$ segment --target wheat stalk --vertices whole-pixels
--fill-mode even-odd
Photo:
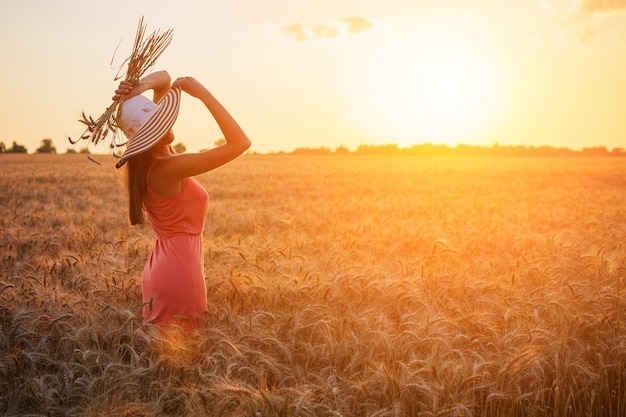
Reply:
[[[170,44],[173,36],[173,31],[169,29],[163,32],[158,29],[145,38],[146,25],[143,24],[143,16],[139,22],[132,52],[130,56],[123,61],[113,81],[124,79],[134,84],[149,70],[154,66],[157,60]],[[117,119],[121,110],[121,103],[125,100],[123,95],[111,103],[102,115],[95,120],[83,111],[78,121],[87,127],[77,140],[67,137],[71,144],[75,144],[80,140],[86,140],[95,145],[111,136],[109,146],[112,150],[117,147],[125,146],[128,142],[119,133]]]

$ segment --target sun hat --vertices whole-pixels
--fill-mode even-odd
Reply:
[[[180,87],[174,87],[169,89],[163,98],[157,103],[140,94],[124,101],[121,106],[121,111],[117,118],[117,125],[129,140],[127,147],[117,163],[115,168],[120,168],[131,158],[150,149],[166,135],[172,127],[178,116],[181,92]]]
[[[127,147],[121,158],[113,151],[113,155],[121,159],[116,165],[117,169],[124,165],[130,157],[134,156],[148,149],[164,136],[176,120],[180,98],[180,90],[176,91],[169,90],[161,103],[143,106],[150,100],[141,97],[124,100],[123,96],[114,99],[113,103],[109,105],[101,116],[96,119],[88,115],[83,111],[81,117],[78,121],[87,127],[78,138],[67,137],[70,143],[75,146],[80,140],[86,140],[90,144],[97,145],[101,142],[108,142],[109,147],[113,150],[119,147]],[[134,84],[148,71],[153,68],[157,60],[172,41],[173,31],[169,29],[163,32],[157,30],[145,37],[146,27],[141,16],[138,27],[132,52],[120,67],[114,81],[123,79]],[[130,116],[129,120],[136,119],[134,123],[121,121],[127,115],[121,116],[123,105],[125,101],[128,106],[128,114],[134,113],[135,117]],[[147,123],[157,113],[161,115],[153,121]],[[120,130],[124,131],[122,126],[130,128],[121,135]],[[100,163],[87,155],[89,159],[98,164]],[[138,116],[144,109],[146,114]],[[170,126],[164,129],[163,123]],[[152,130],[158,128],[158,133]],[[157,126],[151,128],[147,126]]]

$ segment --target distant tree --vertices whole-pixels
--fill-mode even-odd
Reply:
[[[395,144],[387,144],[385,145],[361,145],[356,149],[355,153],[365,155],[393,155],[399,153],[399,147]]]
[[[89,154],[91,153],[87,147],[84,147],[77,151],[75,148],[68,148],[66,151],[67,154],[78,154],[76,153],[85,154]]]
[[[174,151],[179,154],[182,153],[184,153],[186,150],[186,146],[181,142],[179,142],[179,143],[173,146]]]
[[[225,144],[226,142],[225,138],[221,138],[214,142],[215,147],[216,146],[220,146]]]
[[[342,145],[338,146],[340,147],[335,148],[334,153],[334,154],[339,155],[346,155],[350,153],[349,149],[347,148]]]
[[[4,143],[5,142],[0,142],[0,153],[5,153],[6,151],[6,147]]]
[[[8,153],[27,153],[27,149],[22,145],[18,145],[14,140],[12,145],[13,146],[5,151]]]
[[[291,152],[294,155],[328,155],[332,154],[330,148],[321,146],[323,147],[315,148],[297,148]]]
[[[452,149],[444,144],[439,145],[435,145],[431,143],[426,143],[422,144],[417,144],[412,146],[406,150],[406,154],[428,156],[437,156],[448,155],[452,154]]]
[[[53,143],[52,139],[46,138],[47,139],[42,139],[41,144],[41,145],[36,151],[36,153],[51,153],[55,154],[57,153],[56,149],[53,145]]]
[[[606,147],[592,147],[590,148],[583,148],[582,153],[583,155],[588,156],[607,156],[609,152],[608,151]]]

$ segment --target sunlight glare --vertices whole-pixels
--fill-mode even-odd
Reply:
[[[376,115],[370,123],[375,124],[400,146],[409,146],[416,143],[443,143],[451,145],[475,140],[495,123],[501,103],[498,74],[494,66],[494,61],[476,42],[463,38],[462,33],[435,33],[431,31],[418,39],[406,40],[392,52],[382,51],[380,61],[369,81],[374,80],[368,91],[370,96],[368,113]]]

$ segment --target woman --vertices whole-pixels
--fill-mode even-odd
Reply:
[[[145,211],[157,237],[154,248],[144,268],[142,282],[144,323],[160,324],[173,323],[186,328],[195,328],[207,307],[206,287],[204,277],[202,230],[209,196],[193,176],[209,171],[232,160],[249,148],[250,140],[228,112],[202,84],[190,77],[179,78],[170,85],[171,80],[167,71],[159,71],[142,78],[134,85],[123,80],[115,92],[114,100],[124,97],[116,122],[129,139],[126,150],[117,164],[118,168],[128,162],[129,219],[131,225],[143,223]],[[175,154],[170,146],[174,139],[172,128],[178,114],[181,90],[203,102],[218,124],[226,141],[223,145],[201,153]],[[141,94],[149,90],[154,90],[153,102]]]

